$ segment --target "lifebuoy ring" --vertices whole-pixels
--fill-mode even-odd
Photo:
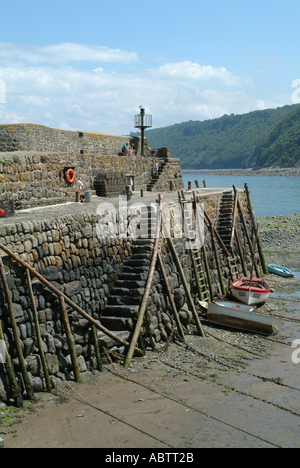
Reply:
[[[66,172],[66,181],[70,184],[72,184],[74,182],[75,178],[75,173],[73,169],[69,168]]]

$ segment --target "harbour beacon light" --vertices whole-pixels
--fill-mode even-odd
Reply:
[[[145,110],[141,105],[140,108],[140,114],[134,116],[134,127],[136,128],[140,128],[141,130],[141,156],[145,156],[144,151],[144,132],[145,128],[148,128],[152,127],[152,115],[145,115]]]

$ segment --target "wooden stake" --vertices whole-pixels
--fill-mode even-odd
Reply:
[[[162,215],[162,200],[160,199],[158,215],[158,221],[156,227],[155,242],[148,276],[146,284],[145,291],[142,302],[140,307],[139,312],[138,318],[132,338],[124,363],[124,367],[126,368],[130,367],[131,361],[133,354],[140,332],[144,317],[145,312],[154,274],[158,251],[160,236],[161,223]]]
[[[26,268],[27,281],[31,300],[34,320],[35,324],[37,341],[43,368],[46,383],[47,391],[51,393],[52,389],[48,369],[45,358],[43,350],[39,324],[37,311],[33,293],[30,274],[29,270]]]
[[[167,242],[169,246],[172,256],[173,259],[177,269],[180,275],[182,283],[186,293],[189,306],[190,306],[193,316],[199,335],[203,337],[205,336],[204,332],[201,326],[197,312],[187,284],[186,279],[179,260],[171,238],[167,238]]]
[[[222,273],[220,265],[216,242],[214,234],[214,231],[211,225],[211,234],[213,249],[215,254],[215,258],[218,272],[220,287],[221,285],[222,294],[225,296],[226,293],[223,280]]]
[[[241,217],[245,233],[249,247],[251,254],[251,258],[254,258],[254,257],[253,248],[249,235],[247,228],[246,222],[244,217],[243,210],[241,204],[238,199],[237,203],[239,211],[240,217]],[[254,260],[254,265],[256,272],[257,277],[259,277],[259,270],[256,263],[255,258]]]
[[[2,281],[3,287],[5,294],[6,300],[8,307],[11,325],[13,331],[14,339],[18,357],[20,368],[22,375],[28,398],[31,400],[35,400],[35,397],[31,383],[27,372],[25,360],[22,351],[18,327],[15,320],[12,301],[9,289],[7,284],[6,277],[3,264],[1,254],[0,257],[0,274]]]
[[[39,281],[43,284],[55,294],[63,297],[66,303],[67,303],[75,310],[86,319],[88,320],[104,333],[106,335],[126,347],[129,347],[129,343],[119,337],[112,332],[107,329],[100,324],[93,318],[84,311],[69,298],[61,292],[50,283],[41,275],[37,272],[27,263],[21,259],[7,248],[7,247],[0,243],[0,249],[7,253],[11,258],[21,265],[29,270],[32,275],[39,279]],[[135,347],[135,351],[139,356],[143,355],[142,351]]]
[[[70,355],[73,367],[75,381],[80,382],[81,380],[77,356],[73,339],[71,331],[68,317],[66,309],[64,297],[61,295],[59,295],[59,301],[62,315],[62,319],[66,334]]]
[[[95,353],[97,362],[97,367],[100,372],[103,372],[103,368],[102,363],[101,356],[100,352],[97,337],[96,328],[93,324],[91,328],[92,329],[93,341],[95,349]]]
[[[23,398],[19,387],[16,379],[12,363],[9,355],[7,349],[5,349],[5,367],[11,391],[11,394],[14,401],[15,406],[18,407],[23,407]],[[4,337],[2,327],[1,320],[0,322],[0,339],[4,341]]]
[[[258,232],[257,237],[257,243],[258,251],[260,258],[263,271],[263,273],[267,274],[268,272],[263,253],[259,234]],[[249,189],[248,184],[245,183],[244,185],[247,197],[249,209],[253,225],[254,227],[255,225],[255,217]]]
[[[161,256],[160,252],[158,252],[158,257],[160,268],[161,269],[164,282],[166,288],[170,303],[172,311],[174,315],[175,321],[179,332],[184,342],[186,342],[185,337],[179,317],[172,293],[168,282],[167,277],[164,266]]]

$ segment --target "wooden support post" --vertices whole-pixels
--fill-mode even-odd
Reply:
[[[67,341],[73,368],[75,381],[80,383],[81,377],[80,379],[80,374],[75,346],[71,332],[69,321],[66,309],[64,297],[61,295],[59,295],[59,300],[61,312],[62,320],[65,329]]]
[[[237,200],[238,194],[236,189],[234,185],[233,184],[234,192],[234,202],[233,219],[232,228],[230,244],[230,250],[234,249],[233,248],[234,236],[235,238],[236,224],[237,206]]]
[[[158,214],[158,219],[156,227],[155,242],[151,261],[143,299],[139,311],[138,317],[135,328],[129,348],[126,357],[124,361],[124,367],[126,368],[130,367],[131,361],[134,351],[140,332],[144,317],[145,312],[154,274],[158,251],[160,236],[161,225],[162,215],[162,200],[159,194],[160,200]]]
[[[32,275],[39,279],[39,281],[55,294],[63,297],[66,303],[67,303],[75,310],[86,319],[96,326],[96,328],[100,329],[103,333],[124,346],[128,348],[129,343],[122,339],[118,336],[104,327],[100,324],[93,318],[84,311],[76,304],[72,300],[62,293],[50,283],[41,275],[37,272],[27,263],[21,259],[7,248],[7,247],[0,243],[0,249],[7,253],[11,258],[21,265],[29,270]],[[143,355],[142,351],[137,348],[136,347],[135,352],[139,355]]]
[[[259,233],[257,233],[257,242],[258,252],[260,257],[263,273],[267,274],[268,272],[263,253],[260,238]],[[248,184],[244,184],[246,195],[247,195],[248,205],[252,221],[252,223],[255,229],[255,217],[252,203],[249,189]]]
[[[215,254],[215,258],[218,272],[220,287],[221,285],[222,294],[225,296],[226,293],[223,280],[221,268],[220,264],[219,259],[216,242],[214,232],[213,226],[211,224],[211,234],[213,249]]]
[[[183,286],[184,287],[187,298],[188,303],[191,309],[193,316],[199,335],[203,337],[205,336],[204,332],[201,326],[197,312],[188,287],[186,279],[184,274],[179,260],[171,238],[167,238],[167,240],[171,253],[173,259],[177,269],[180,275]]]
[[[34,320],[35,324],[36,334],[38,345],[39,350],[43,369],[46,383],[47,391],[51,393],[52,389],[48,369],[45,358],[43,350],[39,324],[37,311],[33,293],[30,274],[29,270],[26,267],[27,284],[28,282],[29,293],[31,300],[32,307]]]
[[[23,407],[23,398],[19,387],[16,379],[12,363],[9,355],[7,349],[5,349],[5,366],[6,372],[10,387],[11,393],[11,395],[14,401],[15,406],[19,408],[19,407]],[[4,342],[4,338],[1,321],[0,322],[0,339]]]
[[[95,350],[95,354],[97,363],[97,367],[100,372],[103,372],[103,368],[101,356],[98,343],[96,329],[94,325],[93,324],[91,328],[92,332],[93,340]]]
[[[206,182],[207,181],[203,180],[203,187],[206,188],[207,188]]]
[[[242,221],[245,233],[249,247],[251,254],[251,258],[253,258],[254,254],[253,252],[253,248],[249,235],[247,228],[246,222],[244,217],[242,208],[241,204],[238,199],[238,207],[239,211]],[[256,262],[254,258],[254,265],[256,272],[257,277],[259,277],[259,270]]]
[[[199,184],[198,180],[193,181],[195,182],[196,189],[197,188],[199,188]]]
[[[171,290],[168,282],[167,277],[164,266],[161,256],[160,252],[158,252],[158,258],[160,267],[165,285],[169,299],[172,311],[174,315],[174,317],[179,333],[185,343],[185,337],[179,317]]]
[[[18,327],[15,320],[12,301],[10,293],[7,282],[1,255],[0,256],[0,274],[5,295],[9,313],[11,325],[13,332],[16,349],[20,368],[22,375],[28,398],[31,400],[35,400],[35,397],[31,383],[27,372],[25,360],[22,351],[21,344]]]
[[[243,252],[239,237],[237,229],[236,228],[235,233],[236,241],[238,246],[239,254],[241,260],[244,276],[247,276],[247,272],[244,259]]]

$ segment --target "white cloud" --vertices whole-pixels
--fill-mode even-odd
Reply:
[[[2,123],[29,122],[59,128],[121,134],[133,132],[133,115],[139,113],[138,107],[143,103],[147,113],[153,114],[153,126],[158,127],[190,120],[200,120],[219,117],[225,113],[243,113],[265,105],[249,95],[248,88],[253,92],[251,81],[230,72],[223,67],[217,68],[188,61],[168,64],[147,70],[131,68],[128,74],[128,63],[138,61],[137,53],[84,45],[68,43],[39,47],[18,46],[7,43],[0,53],[0,57],[8,64],[0,69],[0,76],[6,88],[6,102],[0,106]],[[82,61],[98,61],[100,66],[94,69],[80,69],[69,62]],[[110,61],[117,61],[121,64],[116,71],[107,68]]]
[[[60,65],[66,64],[71,62],[84,61],[102,62],[106,63],[113,62],[126,64],[136,62],[139,60],[136,52],[129,52],[118,49],[111,49],[101,46],[91,46],[84,44],[68,43],[64,43],[45,46],[25,46],[16,44],[4,43],[0,43],[0,57],[3,63],[7,65],[14,63],[25,63],[36,65],[46,63]]]

